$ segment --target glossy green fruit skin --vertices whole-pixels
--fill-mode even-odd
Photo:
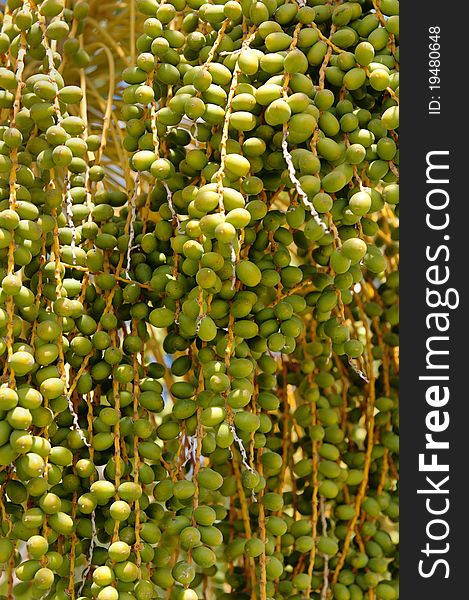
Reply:
[[[65,600],[69,595],[100,600],[148,600],[170,594],[171,600],[196,600],[205,596],[296,600],[325,595],[341,600],[398,598],[399,440],[399,1],[285,3],[272,1],[138,0],[116,11],[81,0],[8,1],[0,10],[0,332],[0,562],[7,595]]]

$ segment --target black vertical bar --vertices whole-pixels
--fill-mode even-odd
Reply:
[[[469,332],[467,323],[468,239],[467,217],[469,202],[467,149],[469,136],[465,84],[468,74],[464,65],[468,40],[467,19],[469,12],[466,2],[402,2],[400,51],[402,62],[401,160],[400,164],[401,190],[400,218],[401,232],[401,352],[400,356],[401,470],[400,496],[401,500],[401,573],[400,600],[414,599],[437,600],[468,597],[457,592],[465,589],[468,571],[466,550],[469,531],[467,512],[469,417],[467,340]],[[449,354],[436,354],[438,350]]]

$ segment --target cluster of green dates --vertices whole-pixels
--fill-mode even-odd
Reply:
[[[108,21],[126,9],[135,35],[134,63],[118,72],[113,94],[126,164],[108,165],[104,114],[97,127],[91,104],[93,46],[86,51],[87,36],[103,13],[96,0],[6,0],[0,18],[0,598],[62,600],[304,600],[398,600],[399,594],[398,516],[398,436],[399,0],[309,1],[261,0],[130,0],[108,6]],[[115,182],[129,176],[131,189]]]

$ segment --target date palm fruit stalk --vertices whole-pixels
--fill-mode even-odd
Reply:
[[[62,600],[229,600],[396,600],[398,596],[398,449],[399,1],[393,0],[346,2],[249,0],[123,0],[119,2],[72,0],[6,0],[0,11],[0,593],[3,598]]]

